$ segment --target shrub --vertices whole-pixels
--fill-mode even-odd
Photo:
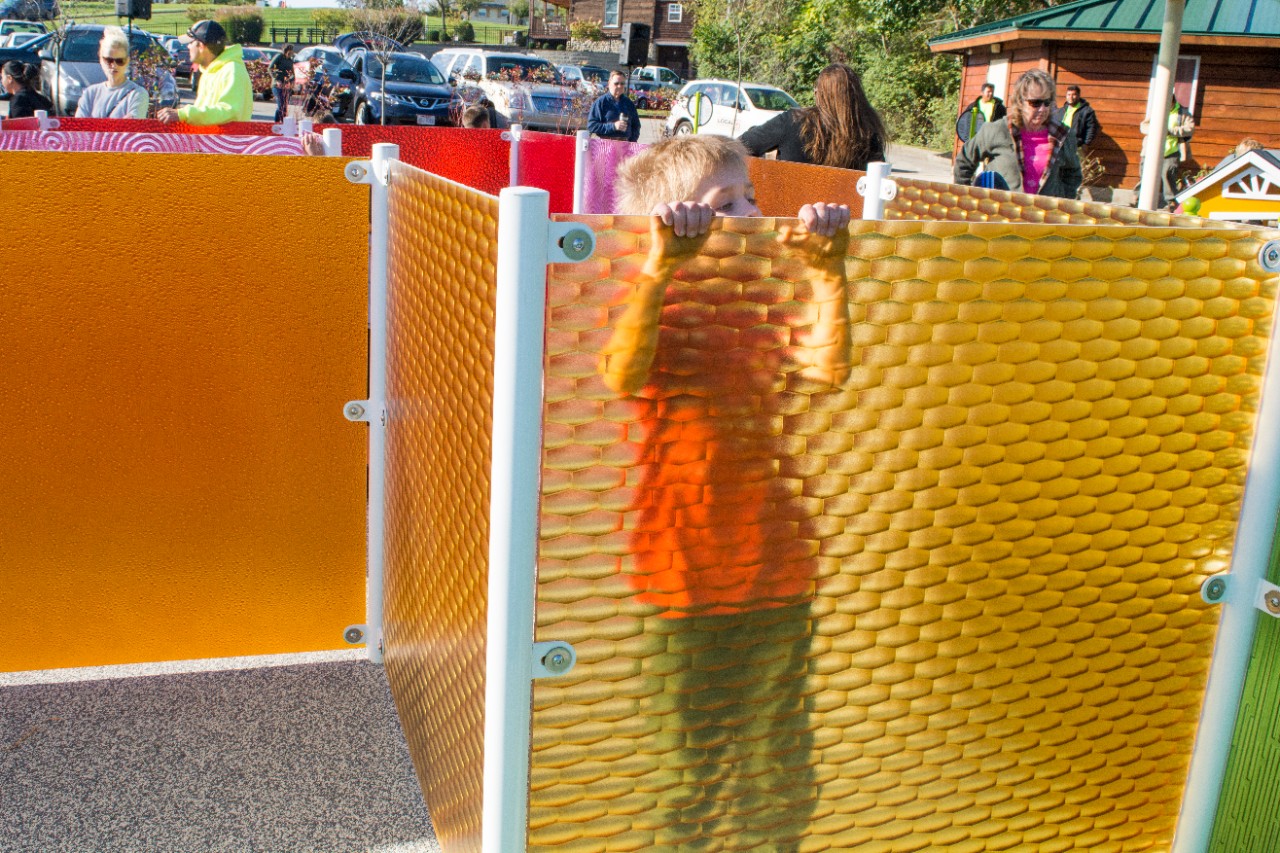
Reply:
[[[426,41],[431,42],[438,42],[441,40],[440,35],[440,31],[437,29],[432,29],[427,32],[426,37]]]
[[[565,51],[565,44],[562,42],[556,44],[555,50],[560,51]]]
[[[604,40],[605,35],[601,21],[583,20],[576,20],[570,23],[570,34],[572,38],[593,41],[597,41]]]
[[[348,11],[340,9],[317,8],[312,10],[311,15],[313,23],[317,28],[342,32],[351,29],[351,16]]]
[[[185,14],[188,20],[192,23],[208,18],[209,14],[207,9],[203,7],[190,6],[186,8]]]
[[[464,21],[455,28],[455,33],[460,41],[469,43],[475,41],[475,34],[473,25],[468,21]]]
[[[254,8],[236,7],[228,9],[219,9],[216,14],[216,19],[226,30],[229,44],[261,43],[265,25],[263,15]]]
[[[421,39],[424,27],[423,20],[420,14],[408,9],[377,9],[364,8],[353,10],[350,14],[351,26],[357,30],[370,32],[388,37],[407,46]]]

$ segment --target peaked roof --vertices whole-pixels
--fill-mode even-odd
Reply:
[[[1280,149],[1258,149],[1248,151],[1241,155],[1229,157],[1198,181],[1186,188],[1175,196],[1179,203],[1213,185],[1225,181],[1248,167],[1255,167],[1269,177],[1273,185],[1280,187]]]
[[[932,39],[928,43],[934,52],[950,51],[1015,39],[1054,39],[1158,42],[1163,24],[1165,0],[1076,0],[1068,3],[981,25]],[[1183,42],[1230,45],[1257,44],[1259,39],[1276,39],[1280,44],[1280,0],[1186,0],[1183,21]]]

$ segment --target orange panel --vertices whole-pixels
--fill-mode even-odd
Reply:
[[[794,217],[804,204],[818,201],[848,204],[854,219],[862,218],[863,200],[856,187],[857,180],[866,172],[832,168],[752,157],[748,159],[749,174],[756,190],[757,205],[765,216]]]
[[[388,678],[437,836],[449,853],[480,850],[490,454],[497,199],[400,163],[393,163],[389,190],[388,419],[385,657]]]
[[[342,403],[366,394],[367,190],[344,179],[341,161],[313,158],[138,154],[7,153],[3,157],[0,207],[21,232],[4,263],[0,393],[11,405],[0,426],[6,475],[0,482],[3,554],[0,611],[11,640],[0,649],[2,671],[341,648],[343,626],[364,621],[365,429],[342,418]],[[288,214],[280,193],[306,188],[312,225]]]
[[[571,217],[597,229],[597,255],[582,264],[553,266],[549,281],[544,465],[538,585],[538,639],[574,642],[579,666],[565,677],[535,681],[529,849],[560,853],[614,850],[1167,851],[1196,731],[1218,614],[1197,592],[1231,557],[1276,303],[1276,278],[1259,267],[1258,252],[1273,231],[928,222],[854,222],[846,258],[848,335],[817,320],[832,306],[827,271],[786,252],[772,219],[719,219],[699,254],[683,261],[650,301],[650,221],[635,217]],[[834,388],[809,369],[846,337],[852,374]]]

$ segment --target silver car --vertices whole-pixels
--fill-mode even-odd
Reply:
[[[591,99],[562,78],[555,66],[546,60],[532,55],[467,48],[448,48],[432,55],[431,60],[457,89],[460,98],[467,103],[477,103],[483,96],[492,103],[499,115],[501,124],[519,123],[529,129],[568,132],[584,127]]]
[[[86,24],[68,26],[60,43],[56,44],[50,38],[39,47],[39,55],[43,61],[41,68],[41,86],[44,94],[52,100],[61,115],[74,115],[82,92],[90,86],[107,80],[98,58],[98,50],[105,25]],[[179,98],[172,74],[167,69],[159,69],[155,87],[147,86],[152,101],[157,107],[178,106]],[[134,55],[153,47],[167,56],[167,53],[149,33],[135,29],[130,36],[130,52]]]

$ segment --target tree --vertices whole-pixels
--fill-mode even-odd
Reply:
[[[464,14],[470,19],[483,5],[484,0],[454,0],[454,4],[460,13]]]
[[[419,39],[423,32],[423,14],[416,0],[398,0],[397,5],[392,7],[360,7],[351,10],[352,24],[356,31],[369,34],[364,40],[369,54],[379,61],[381,90],[386,92],[386,69],[399,45],[407,45]],[[385,125],[387,112],[383,109],[380,115],[380,122]]]
[[[530,10],[529,0],[512,0],[508,5],[509,21],[520,24],[526,23]]]

